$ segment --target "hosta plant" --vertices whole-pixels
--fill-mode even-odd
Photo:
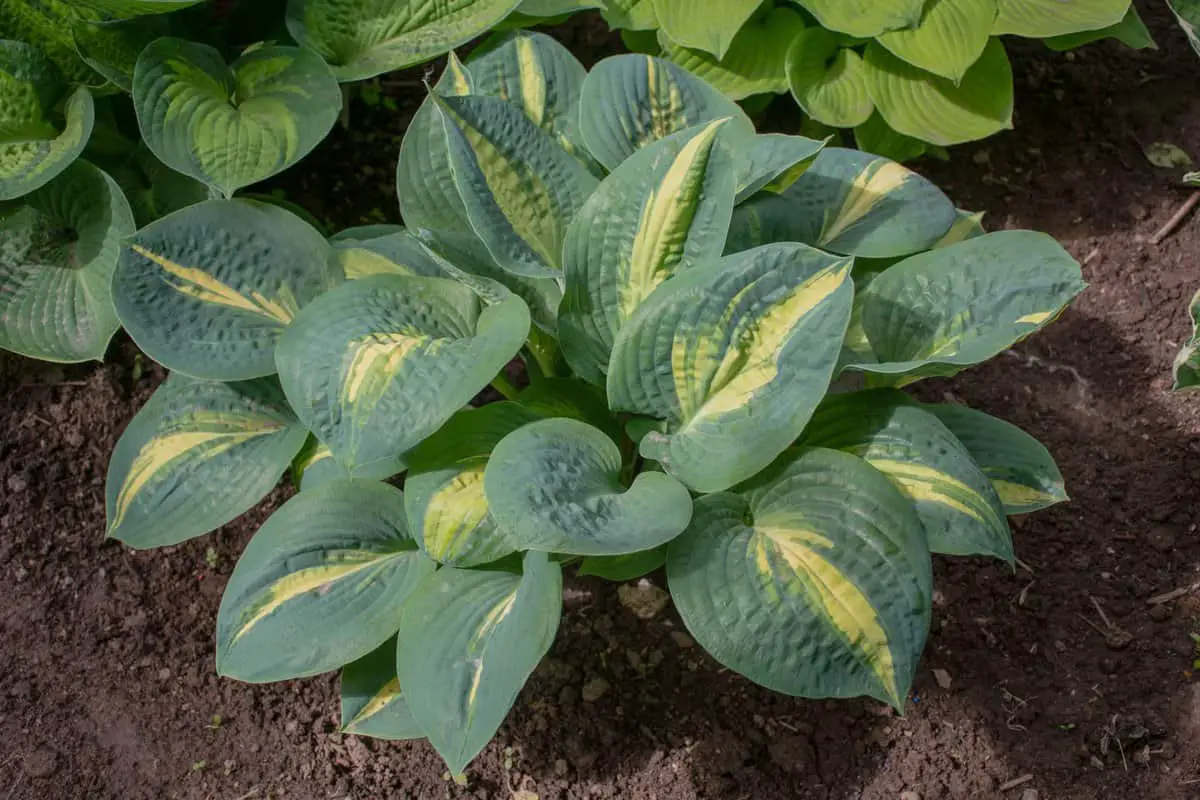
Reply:
[[[556,635],[564,570],[627,579],[663,567],[683,623],[718,662],[769,688],[804,697],[870,696],[902,708],[929,631],[932,552],[1015,558],[1006,517],[1065,500],[1062,479],[1045,448],[1011,424],[962,406],[921,403],[899,387],[981,363],[1051,322],[1083,287],[1078,266],[1049,236],[1023,231],[987,233],[926,180],[894,162],[800,137],[758,134],[735,103],[671,62],[633,54],[602,60],[590,73],[545,35],[516,33],[464,64],[453,58],[404,135],[396,182],[406,225],[349,229],[326,241],[291,212],[235,198],[197,203],[141,229],[123,245],[113,284],[117,313],[138,345],[173,372],[131,424],[111,457],[107,488],[108,534],[136,548],[173,544],[218,528],[255,504],[291,469],[300,488],[253,536],[230,577],[216,622],[218,672],[253,683],[341,671],[344,730],[391,739],[426,737],[457,774],[487,744]],[[511,379],[514,359],[522,361],[529,381]],[[483,404],[490,383],[506,398]]]

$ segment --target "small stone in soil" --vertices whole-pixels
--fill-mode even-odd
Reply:
[[[672,631],[670,635],[675,644],[681,649],[689,649],[695,646],[695,641],[687,634],[681,631]]]
[[[666,606],[669,601],[669,594],[646,579],[641,579],[635,584],[622,584],[618,590],[618,598],[621,604],[641,619],[648,620],[657,616]]]
[[[581,693],[582,697],[585,702],[594,702],[598,700],[607,693],[610,688],[609,682],[603,678],[597,678],[583,685]]]
[[[1169,603],[1162,603],[1151,607],[1149,614],[1150,618],[1157,622],[1162,622],[1171,618],[1174,608],[1173,604]]]

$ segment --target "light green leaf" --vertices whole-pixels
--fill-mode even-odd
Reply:
[[[809,168],[828,140],[820,141],[801,136],[778,134],[762,134],[755,136],[747,142],[740,142],[735,154],[738,160],[738,187],[735,202],[740,204],[761,190],[780,194],[794,184]]]
[[[844,33],[856,38],[870,38],[890,30],[914,27],[920,23],[922,10],[925,0],[793,0],[813,14],[825,28]]]
[[[584,83],[581,104],[581,133],[589,151],[607,170],[612,171],[639,149],[687,128],[731,117],[729,136],[734,137],[754,135],[753,125],[740,107],[701,79],[666,60],[640,55],[629,54],[610,57],[599,62],[589,73]]]
[[[639,451],[698,492],[719,492],[761,471],[797,437],[829,385],[849,319],[853,296],[850,259],[834,257],[801,244],[772,244],[688,269],[663,283],[638,310],[615,341],[608,373],[608,395],[611,408],[668,420],[668,432],[651,431],[641,440]]]
[[[249,510],[273,489],[305,441],[307,432],[290,411],[277,384],[269,379],[235,383],[200,381],[174,373],[160,386],[122,434],[110,459],[106,484],[107,535],[137,549],[172,545],[217,529]]]
[[[225,195],[279,173],[308,154],[332,129],[341,108],[341,92],[329,68],[310,50],[269,45],[246,52],[228,67],[215,48],[178,39],[158,39],[139,54],[133,77],[133,97],[142,136],[155,155],[170,167],[216,188]]]
[[[402,492],[389,485],[371,481],[341,480],[298,494],[276,511],[250,540],[226,587],[217,617],[217,673],[255,684],[309,676],[331,671],[369,654],[392,636],[400,625],[402,603],[436,567],[417,547],[406,527]]]
[[[363,229],[347,229],[329,240],[347,279],[351,280],[381,274],[435,277],[445,277],[436,261],[418,239],[399,226],[363,226]]]
[[[1171,142],[1153,142],[1144,147],[1144,153],[1147,160],[1154,166],[1165,169],[1183,168],[1185,169],[1191,167],[1193,163],[1191,156],[1184,150]]]
[[[521,549],[588,555],[621,555],[656,547],[677,536],[687,525],[691,512],[691,499],[686,488],[670,476],[655,472],[642,472],[627,489],[618,481],[623,465],[619,447],[602,431],[574,419],[558,418],[531,423],[509,434],[495,447],[484,474],[484,486],[491,513],[511,542]]]
[[[841,47],[838,36],[822,28],[810,28],[802,31],[795,37],[787,54],[786,69],[790,88],[795,100],[809,116],[824,124],[836,127],[852,127],[863,123],[872,115],[874,107],[862,59],[855,50]]]
[[[380,0],[288,0],[287,29],[299,44],[314,51],[327,61],[341,82],[363,80],[430,60],[474,39],[499,23],[520,4],[519,0]]]
[[[0,39],[30,47],[38,51],[57,67],[66,83],[96,87],[103,82],[80,56],[75,47],[71,34],[72,23],[79,17],[91,13],[74,4],[71,0],[0,0]],[[0,64],[5,59],[0,55]],[[0,66],[0,73],[6,71]]]
[[[739,100],[761,93],[785,93],[788,89],[786,59],[791,42],[804,27],[802,16],[790,9],[781,7],[773,9],[761,19],[748,22],[733,37],[724,56],[719,59],[709,52],[684,46],[670,39],[665,30],[660,31],[658,41],[666,58],[698,76],[732,99]]]
[[[135,342],[147,354],[170,369],[202,379],[241,380],[272,374],[276,371],[274,353],[277,339],[304,305],[343,279],[326,240],[306,222],[275,206],[240,200],[212,200],[186,207],[138,231],[122,248],[112,288],[117,315]]]
[[[644,576],[664,566],[666,562],[666,546],[635,553],[617,556],[590,556],[583,559],[577,573],[582,576],[594,576],[615,582],[628,582]]]
[[[871,154],[876,155],[901,163],[915,160],[927,152],[928,146],[925,142],[899,133],[891,128],[879,113],[875,112],[867,121],[854,129],[855,143],[858,149]]]
[[[877,43],[868,44],[864,61],[869,89],[876,107],[891,127],[901,133],[937,145],[946,146],[984,138],[1012,126],[1013,86],[1011,66],[1001,40],[992,38],[979,58],[957,83],[939,77],[902,61]]]
[[[1158,49],[1156,42],[1140,16],[1135,6],[1131,4],[1122,20],[1115,25],[1104,28],[1048,38],[1044,40],[1046,45],[1053,50],[1062,51],[1072,50],[1090,43],[1109,38],[1116,39],[1128,47],[1135,49]],[[1200,10],[1200,4],[1196,7]]]
[[[406,508],[411,530],[423,550],[436,561],[460,567],[471,567],[495,561],[518,550],[492,518],[484,491],[484,474],[490,453],[507,434],[542,417],[515,403],[501,402],[459,412],[411,453],[409,460],[410,470],[405,482]]]
[[[860,296],[863,330],[876,359],[850,365],[851,369],[877,374],[878,380],[903,385],[932,374],[950,374],[988,359],[1051,322],[1085,286],[1078,263],[1051,237],[1030,231],[1000,231],[911,257],[890,267],[873,280]]]
[[[932,582],[930,558],[922,526],[909,501],[882,475],[854,455],[811,448],[789,456],[739,492],[709,495],[697,501],[694,522],[668,549],[667,570],[671,594],[688,630],[718,662],[762,685],[781,693],[816,698],[868,695],[902,709],[928,633],[931,611]]]
[[[1130,0],[998,0],[999,12],[993,32],[994,36],[1010,34],[1032,38],[1045,38],[1105,28],[1120,23],[1130,6]]]
[[[738,32],[750,19],[760,4],[760,0],[722,0],[714,3],[709,0],[653,0],[658,26],[670,40],[684,47],[696,49],[711,54],[719,59],[724,58]]]
[[[817,157],[814,163],[791,187],[778,196],[760,194],[736,208],[725,252],[735,252],[774,242],[802,242],[830,252],[869,258],[895,258],[928,249],[947,233],[956,219],[956,211],[950,200],[929,180],[894,162],[857,151],[827,146]]]
[[[485,386],[522,347],[530,325],[527,308],[515,295],[493,305],[486,305],[467,287],[446,278],[376,275],[347,283],[313,302],[297,318],[280,341],[276,357],[283,387],[298,416],[354,474],[397,459],[430,435]]]
[[[562,585],[561,568],[539,552],[525,555],[523,573],[444,568],[424,580],[403,608],[396,660],[400,683],[407,688],[411,714],[454,774],[460,774],[494,736],[529,676],[553,643],[561,612]]]
[[[656,14],[654,0],[602,0],[603,8],[601,12],[602,16],[611,28],[625,30],[645,30],[658,28],[659,24]]]
[[[580,11],[603,8],[605,0],[522,0],[517,9],[518,13],[534,17],[555,17]]]
[[[909,400],[905,394],[890,388],[832,395],[816,410],[800,444],[842,450],[865,460],[889,478],[913,503],[925,529],[931,552],[959,555],[991,555],[1011,563],[1014,557],[1011,536],[1002,503],[988,477],[980,470],[964,446],[939,419]]]
[[[720,137],[727,123],[718,120],[681,131],[636,152],[599,185],[568,228],[563,253],[565,292],[559,315],[561,350],[577,375],[596,384],[603,383],[614,338],[647,296],[668,277],[692,264],[720,256],[733,210],[736,177],[733,156]]]
[[[928,0],[919,25],[913,29],[891,31],[880,35],[877,42],[895,55],[912,65],[958,83],[983,53],[998,15],[997,0]]]
[[[963,406],[944,404],[922,405],[922,409],[933,414],[955,435],[989,479],[1003,504],[1005,512],[1010,515],[1030,513],[1068,500],[1064,480],[1052,456],[1043,445],[1019,427],[981,412]]]
[[[108,344],[119,326],[111,295],[112,276],[117,262],[120,241],[135,231],[133,215],[119,187],[109,176],[86,162],[78,159],[53,181],[20,199],[0,206],[0,348],[45,361],[70,362],[102,359]]]
[[[396,660],[397,641],[394,636],[370,653],[344,667],[341,676],[341,732],[390,740],[421,739],[425,735],[413,718],[397,677]]]
[[[1188,312],[1192,323],[1193,331],[1191,336],[1184,344],[1174,361],[1173,369],[1174,375],[1174,381],[1173,390],[1177,391],[1186,389],[1190,389],[1200,386],[1200,292],[1196,292],[1189,305]]]
[[[1200,0],[1167,0],[1167,4],[1176,18],[1195,51],[1200,55]]]

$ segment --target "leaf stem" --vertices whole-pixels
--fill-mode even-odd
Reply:
[[[533,327],[530,332],[528,343],[528,349],[535,359],[543,377],[550,378],[556,376],[557,347],[554,339],[543,333],[538,328]]]
[[[519,394],[519,390],[515,387],[503,373],[496,376],[491,383],[492,387],[508,400],[515,400]]]

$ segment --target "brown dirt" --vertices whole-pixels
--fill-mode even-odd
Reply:
[[[13,799],[505,797],[522,788],[550,798],[896,798],[905,790],[930,798],[1021,798],[1028,789],[1053,800],[1200,798],[1200,680],[1191,674],[1197,652],[1189,634],[1200,631],[1200,593],[1152,608],[1145,600],[1156,593],[1200,581],[1200,540],[1194,520],[1200,471],[1200,399],[1167,394],[1171,356],[1187,333],[1183,304],[1200,281],[1200,216],[1156,248],[1145,241],[1185,197],[1140,152],[1142,142],[1173,141],[1200,158],[1200,107],[1193,56],[1160,14],[1150,14],[1163,51],[1133,54],[1105,44],[1067,60],[1027,46],[1016,50],[1020,98],[1017,130],[925,168],[965,207],[988,210],[991,225],[1048,229],[1084,261],[1090,289],[1054,328],[983,367],[921,387],[927,397],[952,396],[1021,424],[1048,443],[1066,474],[1073,503],[1014,522],[1018,554],[1033,573],[978,559],[938,559],[933,633],[905,719],[867,701],[813,702],[777,696],[722,670],[684,638],[671,611],[643,622],[619,604],[616,587],[586,580],[569,581],[566,615],[551,656],[535,675],[497,738],[471,767],[467,788],[451,783],[434,751],[423,743],[387,744],[338,735],[336,676],[257,688],[214,677],[213,627],[221,590],[243,544],[287,490],[219,533],[178,547],[142,554],[103,540],[103,476],[113,441],[162,376],[156,368],[133,380],[133,347],[119,343],[104,367],[55,368],[9,358],[0,370],[0,715],[0,791]],[[381,200],[316,210],[343,225],[377,204],[395,218],[385,179],[371,176]],[[1025,774],[1031,780],[1003,793],[1000,786]],[[324,153],[348,144],[339,133]]]

